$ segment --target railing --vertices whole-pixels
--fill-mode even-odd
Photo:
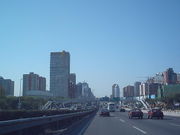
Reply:
[[[30,118],[26,118],[13,120],[4,121],[0,121],[0,135],[5,134],[11,133],[17,131],[18,131],[29,128],[43,125],[51,123],[58,121],[60,121],[76,117],[81,117],[85,116],[89,114],[91,114],[97,110],[92,110],[90,111],[80,112],[68,114],[55,115],[51,116],[46,116]]]

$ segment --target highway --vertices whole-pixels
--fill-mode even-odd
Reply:
[[[112,112],[110,117],[100,117],[98,112],[94,118],[91,123],[86,130],[84,134],[85,135],[180,135],[180,117],[175,117],[165,116],[163,120],[153,119],[147,119],[147,115],[145,113],[144,115],[144,119],[141,119],[143,120],[137,118],[129,119],[127,115],[127,112]]]

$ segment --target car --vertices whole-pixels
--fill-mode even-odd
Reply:
[[[123,112],[127,111],[123,108],[118,109],[121,111],[119,112]]]
[[[132,119],[134,117],[138,117],[139,119],[143,119],[143,111],[142,113],[141,109],[133,109],[128,112],[129,119]]]
[[[104,108],[105,109],[101,109],[100,114],[100,116],[110,116],[110,114],[109,110]]]
[[[159,119],[159,118],[163,119],[164,115],[162,111],[160,110],[162,109],[155,108],[148,111],[148,119],[151,119],[155,117]]]

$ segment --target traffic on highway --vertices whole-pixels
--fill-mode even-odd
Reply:
[[[180,133],[180,117],[179,117],[164,115],[163,111],[159,108],[152,108],[147,110],[140,108],[132,108],[131,106],[127,105],[121,105],[111,102],[107,102],[109,103],[100,103],[100,107],[99,110],[94,118],[91,123],[87,126],[87,130],[85,131],[84,135],[121,135],[119,134],[126,135],[175,135],[179,135]]]

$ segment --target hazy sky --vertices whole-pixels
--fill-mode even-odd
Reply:
[[[71,56],[71,72],[76,73],[77,77],[77,81],[87,81],[92,89],[96,96],[101,96],[110,95],[111,89],[113,83],[118,83],[121,89],[128,84],[132,84],[137,81],[146,79],[140,77],[153,76],[155,73],[163,71],[169,67],[174,68],[175,72],[180,72],[180,0],[28,0],[0,0],[0,76],[11,79],[15,81],[15,93],[17,96],[20,84],[20,79],[24,73],[34,72],[47,78],[47,87],[49,90],[49,82],[50,52],[55,51],[60,51],[65,50],[70,52]]]

